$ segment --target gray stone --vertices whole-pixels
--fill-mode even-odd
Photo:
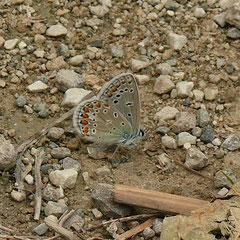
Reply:
[[[204,92],[200,90],[196,89],[194,89],[193,92],[193,94],[195,101],[200,102],[202,102],[204,97]]]
[[[214,177],[214,184],[216,188],[220,188],[225,187],[229,188],[233,185],[229,179],[224,175],[226,175],[234,182],[236,182],[237,179],[236,178],[232,171],[228,169],[224,170],[221,170],[225,173],[224,174],[220,171],[217,172]]]
[[[162,64],[158,64],[156,68],[156,72],[159,74],[164,75],[171,75],[173,74],[173,70],[170,64],[168,63],[160,63]]]
[[[95,171],[95,173],[99,176],[106,176],[111,174],[111,173],[110,169],[106,166],[102,166],[104,167],[97,168]]]
[[[40,81],[46,84],[49,82],[49,78],[48,77],[43,75],[44,76],[36,76],[38,77],[34,78],[34,82],[39,81]]]
[[[166,148],[171,149],[175,149],[177,148],[177,144],[175,139],[169,136],[166,135],[161,138],[163,146]]]
[[[165,126],[162,126],[157,128],[157,133],[159,133],[164,134],[164,135],[169,133],[170,132],[170,128]]]
[[[222,147],[229,150],[230,151],[234,151],[240,148],[240,141],[239,137],[235,136],[237,135],[232,134],[228,136],[225,140],[222,145]]]
[[[19,41],[19,39],[15,39],[17,38],[13,39],[7,40],[4,42],[4,47],[6,50],[10,50],[14,49],[17,44]]]
[[[52,183],[56,186],[60,186],[64,189],[68,188],[72,188],[75,186],[78,174],[78,172],[74,169],[66,169],[64,170],[57,170],[53,171],[49,174],[49,178]]]
[[[59,24],[55,25],[53,25],[47,29],[46,34],[47,36],[56,37],[63,36],[67,34],[67,30],[63,25]]]
[[[51,154],[54,158],[61,159],[66,158],[64,157],[69,157],[71,154],[71,152],[68,148],[64,147],[56,147],[58,148],[53,148],[51,152]]]
[[[68,89],[73,88],[81,88],[84,86],[85,82],[85,80],[82,75],[81,75],[77,73],[72,70],[67,70],[63,69],[59,71],[56,76],[56,80],[60,90],[64,92]]]
[[[112,56],[118,58],[122,58],[124,54],[123,47],[122,45],[117,45],[114,44],[110,45],[110,51]]]
[[[89,8],[91,13],[98,16],[99,18],[100,16],[100,18],[105,16],[110,10],[107,6],[103,5],[99,5],[95,6],[90,6]]]
[[[82,64],[84,61],[84,56],[82,55],[77,55],[69,59],[70,64],[74,66],[78,66],[82,65]]]
[[[209,115],[207,110],[205,109],[199,109],[198,112],[197,117],[198,125],[201,127],[203,127],[211,123],[211,119]]]
[[[96,219],[100,219],[104,216],[103,215],[97,208],[95,208],[91,210],[92,213]]]
[[[60,217],[68,208],[66,204],[59,203],[51,201],[50,200],[44,208],[44,212],[46,216],[53,215],[58,216],[56,217]]]
[[[14,147],[10,142],[10,140],[6,140],[3,135],[0,135],[0,171],[7,171],[16,165],[16,161],[17,154]]]
[[[154,84],[154,92],[158,94],[162,94],[170,92],[175,86],[175,85],[171,79],[168,75],[161,75],[161,76],[157,78]]]
[[[57,50],[59,55],[66,57],[69,57],[70,56],[70,52],[68,46],[64,44],[60,44]]]
[[[64,129],[62,128],[53,127],[51,128],[50,128],[47,135],[50,139],[54,141],[59,139],[64,133]]]
[[[26,106],[27,101],[25,97],[23,96],[19,96],[16,100],[16,105],[19,107],[24,107],[25,104]]]
[[[49,110],[46,106],[45,108],[39,111],[38,114],[41,118],[47,118],[49,115]]]
[[[142,85],[149,82],[150,80],[150,79],[148,75],[135,75],[137,81],[139,85]]]
[[[40,236],[44,235],[48,230],[48,226],[44,223],[40,224],[32,230],[34,231],[34,232]]]
[[[148,227],[144,229],[143,233],[144,239],[152,239],[155,235],[154,229],[153,231],[152,228]]]
[[[51,184],[47,184],[45,188],[43,188],[42,192],[42,196],[44,200],[49,201],[55,201],[55,202],[62,198],[64,198],[64,194],[63,190],[61,186],[58,188],[53,187]]]
[[[206,13],[204,9],[202,8],[197,7],[195,8],[193,13],[196,18],[201,18],[206,17],[207,14]]]
[[[144,61],[135,59],[131,59],[130,62],[131,68],[133,72],[137,72],[142,69],[147,68],[145,67],[149,66],[149,62]]]
[[[169,44],[172,49],[177,50],[181,50],[185,45],[187,42],[187,37],[183,35],[179,35],[174,33],[169,33],[167,37],[168,44]]]
[[[20,202],[26,199],[26,193],[25,192],[20,190],[21,191],[12,190],[11,192],[11,196],[15,201]]]
[[[78,172],[80,172],[81,168],[81,164],[80,162],[69,157],[67,157],[62,160],[63,164],[63,168],[66,169],[74,169]]]
[[[196,119],[195,114],[188,112],[178,112],[175,117],[176,119],[175,123],[171,126],[172,131],[175,133],[186,132],[192,129],[196,126]]]
[[[204,89],[204,91],[205,99],[210,101],[215,100],[218,94],[218,88],[216,87],[208,87]]]
[[[176,84],[176,88],[178,93],[178,97],[183,98],[189,97],[194,86],[194,83],[193,82],[181,81],[183,82],[179,82]]]
[[[33,110],[37,112],[37,113],[45,109],[46,108],[48,107],[44,104],[34,104],[33,106]]]
[[[236,28],[230,28],[227,32],[227,36],[233,39],[239,39],[240,37],[240,30]]]
[[[180,6],[180,4],[178,2],[170,0],[168,0],[165,5],[165,8],[168,10],[177,11]]]
[[[170,159],[168,157],[164,152],[163,154],[159,155],[156,156],[156,158],[158,161],[160,167],[165,170],[173,169],[175,167],[175,163]]]
[[[200,137],[202,132],[201,128],[197,127],[194,127],[192,130],[192,134],[197,137]]]
[[[154,118],[157,120],[165,120],[163,121],[174,119],[176,115],[179,111],[175,108],[167,106],[168,107],[165,107],[158,112],[156,113]]]
[[[68,229],[73,229],[78,232],[82,231],[83,227],[85,223],[84,216],[85,215],[83,211],[80,209],[76,209],[72,215],[64,222],[64,227]]]
[[[210,143],[214,140],[215,136],[214,130],[213,129],[211,125],[206,125],[208,126],[204,126],[202,129],[202,133],[200,137],[200,140],[206,143]]]
[[[62,106],[67,107],[71,107],[75,106],[82,101],[84,97],[85,97],[92,92],[81,88],[70,88],[65,92],[63,100],[61,104]]]
[[[217,57],[216,61],[216,65],[218,69],[219,69],[226,65],[226,60],[225,59],[221,57]]]
[[[187,132],[182,132],[178,134],[177,138],[178,146],[182,146],[186,143],[189,143],[195,145],[196,143],[196,137],[192,135]]]
[[[156,235],[160,235],[162,231],[162,220],[158,218],[155,218],[153,222],[153,229],[156,234]]]
[[[224,27],[226,24],[225,15],[226,17],[226,12],[221,12],[223,13],[218,14],[213,17],[213,19],[219,26]]]
[[[48,90],[48,85],[47,85],[41,81],[37,81],[33,83],[28,86],[27,85],[27,89],[31,92],[42,92],[46,90],[47,88]]]
[[[112,194],[113,186],[108,184],[97,184],[94,188],[92,192],[92,197],[96,207],[106,216],[114,218],[124,217],[130,215],[131,211],[131,208],[125,205],[123,205],[113,202],[113,198]]]
[[[219,1],[219,5],[223,11],[224,10],[225,10],[232,6],[233,4],[238,2],[240,0],[221,0]]]
[[[239,29],[240,29],[240,2],[236,2],[238,3],[235,3],[227,9],[225,18],[226,22],[227,22],[232,25]]]
[[[206,166],[208,163],[208,159],[205,154],[204,154],[199,150],[195,148],[189,148],[187,151],[185,162],[186,166],[187,166],[192,169],[199,170]]]
[[[122,36],[127,34],[127,29],[124,27],[119,27],[121,28],[117,28],[113,30],[112,34],[115,36]]]

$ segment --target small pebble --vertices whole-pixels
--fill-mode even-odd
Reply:
[[[16,101],[16,105],[19,107],[24,107],[25,104],[26,106],[27,101],[25,97],[23,96],[21,96],[17,98]]]
[[[96,219],[100,219],[104,216],[103,215],[97,208],[95,208],[91,210],[93,214]]]

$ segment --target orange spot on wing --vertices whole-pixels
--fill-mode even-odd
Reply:
[[[89,115],[85,113],[85,114],[82,115],[83,118],[88,118],[89,116]]]
[[[112,92],[116,92],[117,90],[116,86],[115,88],[114,86],[112,89]]]
[[[84,108],[84,112],[87,113],[89,112],[89,108]]]
[[[90,108],[93,108],[93,105],[91,104],[87,106]]]
[[[89,129],[88,127],[85,127],[83,133],[84,131],[85,136],[86,134],[87,136]]]
[[[122,84],[118,83],[116,85],[117,88],[121,86],[120,85]]]
[[[109,104],[106,103],[102,104],[106,107],[109,107]]]
[[[87,125],[88,123],[88,121],[86,120],[82,120],[81,123],[83,125]]]
[[[96,105],[96,107],[100,108],[101,107],[101,103],[99,101]]]
[[[112,97],[112,93],[110,91],[107,95],[108,97]]]

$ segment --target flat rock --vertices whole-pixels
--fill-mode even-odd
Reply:
[[[54,158],[61,159],[66,158],[64,157],[69,157],[71,154],[71,152],[68,148],[64,147],[55,147],[57,148],[53,148],[51,152],[51,154]]]
[[[175,86],[175,85],[171,79],[170,76],[166,75],[162,75],[156,79],[154,85],[154,92],[158,94],[162,94],[170,92]]]
[[[44,200],[49,201],[55,201],[55,202],[62,198],[64,198],[64,192],[62,187],[61,186],[57,188],[52,186],[51,184],[47,184],[43,189],[42,192],[42,196]]]
[[[216,87],[208,87],[204,89],[204,91],[205,99],[210,101],[215,100],[218,94],[218,88]]]
[[[48,85],[47,85],[41,81],[37,81],[33,83],[28,86],[27,85],[27,89],[31,92],[42,92],[46,90],[47,88],[48,90]]]
[[[137,81],[139,85],[142,85],[149,82],[150,81],[150,77],[147,75],[135,75]]]
[[[59,24],[55,25],[53,25],[47,29],[46,34],[48,36],[54,37],[58,37],[63,36],[67,34],[67,30],[63,25]]]
[[[56,217],[60,217],[68,208],[66,204],[59,203],[51,201],[50,200],[44,208],[44,212],[46,216],[53,215],[58,216]]]
[[[159,74],[164,75],[171,75],[173,74],[173,70],[170,64],[168,63],[160,63],[162,64],[158,64],[156,68],[156,72]]]
[[[85,82],[85,80],[83,76],[77,73],[72,70],[67,70],[63,69],[59,71],[56,76],[56,81],[58,86],[60,90],[64,92],[68,89],[73,88],[81,88],[84,86]]]
[[[61,138],[61,137],[64,133],[64,129],[62,128],[61,128],[54,127],[50,128],[47,135],[51,140],[55,141]]]
[[[64,170],[57,170],[53,171],[49,174],[49,178],[52,183],[57,186],[61,186],[64,189],[68,188],[72,188],[75,186],[78,174],[78,172],[74,169],[66,169]]]
[[[240,2],[237,2],[235,3],[227,9],[225,17],[226,22],[230,24],[231,25],[235,26],[236,28],[240,29]]]
[[[131,211],[131,208],[125,205],[120,204],[113,202],[112,192],[113,188],[113,186],[108,184],[97,184],[94,188],[92,192],[92,197],[96,207],[102,212],[105,216],[115,218],[124,217],[130,215]]]
[[[66,67],[67,65],[67,63],[65,61],[63,56],[58,56],[60,57],[55,58],[50,61],[49,60],[46,64],[46,67],[49,71],[58,70]]]
[[[78,172],[80,172],[81,168],[81,164],[80,162],[69,157],[67,157],[62,160],[62,164],[64,169],[74,169]]]
[[[71,107],[75,106],[82,101],[84,97],[91,93],[91,91],[86,90],[82,88],[70,88],[65,92],[63,100],[61,104],[62,106],[67,107]]]
[[[95,15],[96,15],[101,18],[102,17],[103,17],[111,10],[105,5],[99,5],[95,6],[90,6],[89,9],[90,7],[90,12]]]
[[[220,171],[217,172],[214,177],[214,184],[216,188],[228,187],[229,189],[232,185],[232,184],[229,180],[225,175],[226,175],[234,182],[236,182],[237,179],[236,178],[232,171],[233,170],[227,169],[221,171],[225,172],[224,173],[224,174]]]

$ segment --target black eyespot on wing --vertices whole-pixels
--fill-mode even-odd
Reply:
[[[116,119],[118,117],[118,113],[116,112],[113,113],[113,114]]]
[[[124,91],[127,92],[128,92],[128,88],[125,88]]]
[[[103,111],[104,114],[107,114],[108,112],[107,108],[106,110],[105,108]]]
[[[119,94],[117,94],[116,97],[119,98],[122,96]]]
[[[134,89],[130,89],[130,91],[128,92],[133,93],[134,91]]]
[[[132,106],[134,104],[132,102],[128,102],[127,101],[126,106]]]
[[[95,117],[94,119],[92,119],[93,122],[97,122],[96,121]]]
[[[96,127],[97,127],[97,123],[94,123],[93,126]]]
[[[130,113],[127,114],[129,118],[130,117],[133,115]]]
[[[120,123],[122,124],[120,125],[125,126],[125,123],[123,122]]]
[[[97,109],[94,111],[97,113],[99,113],[99,110]]]
[[[96,134],[96,129],[92,129],[92,133],[95,134]]]
[[[119,92],[122,93],[125,91],[121,89]]]
[[[115,105],[119,103],[119,100],[114,100],[113,102]]]

